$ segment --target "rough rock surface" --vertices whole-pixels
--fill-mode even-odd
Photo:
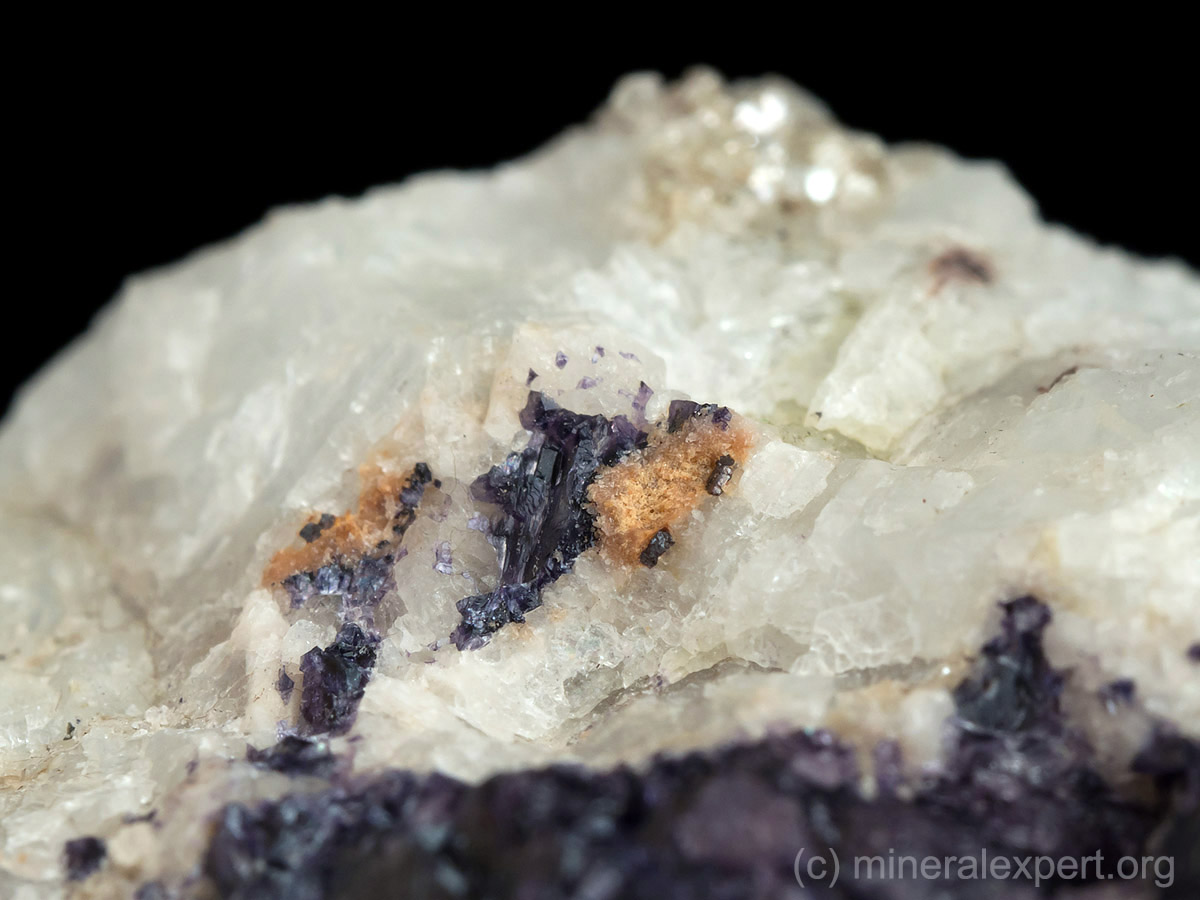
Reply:
[[[505,784],[575,782],[546,796],[614,797],[602,779],[666,779],[663,795],[693,804],[640,844],[623,831],[594,860],[625,859],[667,840],[680,867],[769,858],[761,893],[785,896],[793,843],[842,816],[915,815],[914,797],[999,804],[1021,760],[1078,779],[1054,788],[1137,807],[1105,818],[1113,846],[1150,846],[1140,817],[1180,811],[1166,839],[1186,848],[1195,828],[1195,738],[1200,735],[1200,281],[1180,264],[1142,262],[1046,224],[1002,168],[923,146],[890,147],[842,128],[817,101],[785,82],[724,83],[704,71],[670,86],[644,75],[624,80],[596,119],[526,159],[486,173],[426,175],[363,197],[279,211],[238,239],[133,280],[88,333],[28,385],[0,437],[0,895],[27,898],[200,892],[236,849],[211,839],[327,791],[433,791],[423,839],[377,829],[379,872],[413,871],[413,895],[453,895],[461,870],[439,869],[438,825],[490,816]],[[590,467],[519,417],[534,395],[593,423],[629,422],[618,452]],[[759,829],[732,846],[709,826],[732,802],[763,810]],[[579,823],[585,800],[563,814],[562,860],[599,837]],[[996,602],[1028,594],[1054,619],[1013,622]],[[523,500],[475,488],[495,467]],[[993,691],[1021,693],[1029,704],[995,708]],[[578,776],[531,772],[549,764],[583,764]],[[712,762],[760,749],[762,766]],[[1044,743],[996,737],[1032,726]],[[804,776],[783,789],[777,773],[798,765]],[[978,839],[1012,847],[1017,828]],[[990,659],[1023,661],[989,674]]]

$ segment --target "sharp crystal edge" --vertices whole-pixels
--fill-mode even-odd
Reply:
[[[623,79],[598,115],[531,156],[488,173],[424,175],[364,196],[278,211],[240,237],[130,282],[93,328],[26,386],[0,434],[0,895],[18,897],[377,897],[382,884],[411,896],[799,896],[803,848],[836,850],[848,866],[833,896],[924,897],[941,888],[967,895],[1196,896],[1200,789],[1200,280],[1181,263],[1142,261],[1048,224],[1001,166],[845,130],[814,97],[778,79],[730,83],[702,69],[673,84],[645,74]],[[891,853],[944,857],[1105,857],[1107,868],[1044,879],[878,878],[852,861]],[[1114,868],[1123,856],[1152,861],[1133,879]]]

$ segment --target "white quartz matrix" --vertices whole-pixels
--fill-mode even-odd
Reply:
[[[484,172],[429,173],[357,198],[280,209],[237,238],[130,281],[89,331],[27,385],[0,433],[0,895],[19,899],[64,896],[62,842],[87,833],[108,841],[109,861],[72,896],[127,896],[132,884],[193,871],[206,843],[206,817],[225,801],[279,795],[297,784],[243,763],[247,741],[262,748],[297,717],[300,655],[331,640],[337,622],[319,603],[292,611],[283,592],[262,584],[265,565],[315,513],[351,510],[363,485],[358,468],[383,454],[400,471],[424,460],[443,485],[428,491],[379,614],[386,635],[353,731],[333,742],[359,773],[397,766],[470,778],[562,759],[603,766],[787,728],[827,726],[861,746],[895,736],[913,767],[936,766],[951,689],[998,620],[997,601],[1033,592],[1054,610],[1047,651],[1080,698],[1116,677],[1135,680],[1139,707],[1198,733],[1200,678],[1186,651],[1200,635],[1200,280],[1180,263],[1142,261],[1040,221],[1035,204],[998,163],[964,161],[934,146],[892,146],[842,127],[815,98],[778,79],[732,83],[700,70],[671,85],[647,74],[621,80],[604,110],[527,158]],[[747,419],[755,444],[726,494],[700,503],[656,568],[613,565],[593,549],[544,594],[544,605],[473,653],[447,643],[460,598],[496,587],[498,568],[467,491],[471,480],[527,441],[517,419],[531,368],[534,387],[580,413],[627,414],[642,381],[655,391],[646,414],[655,422],[673,397],[727,405]],[[286,706],[274,684],[282,666],[298,683]],[[1119,734],[1103,738],[1114,759],[1129,751]]]

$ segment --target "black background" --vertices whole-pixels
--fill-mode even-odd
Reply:
[[[485,167],[530,151],[601,105],[618,76],[633,69],[657,69],[672,77],[702,61],[733,77],[775,72],[789,76],[824,99],[844,122],[892,140],[921,139],[943,144],[967,156],[1001,158],[1039,202],[1044,217],[1150,256],[1176,256],[1200,266],[1192,219],[1200,194],[1193,137],[1196,78],[1188,58],[1156,45],[1144,56],[1130,53],[1136,38],[1101,46],[1078,37],[1037,47],[1010,39],[982,49],[977,26],[952,21],[950,37],[935,28],[920,41],[867,52],[837,41],[785,40],[774,50],[732,35],[691,49],[670,49],[669,41],[639,52],[606,46],[592,52],[561,40],[542,53],[519,50],[498,39],[487,54],[445,36],[405,34],[397,46],[330,49],[318,40],[273,59],[253,51],[234,60],[217,44],[177,59],[169,46],[153,56],[105,47],[91,56],[68,52],[40,71],[57,73],[59,84],[34,75],[10,87],[8,120],[16,203],[8,210],[21,233],[12,262],[24,286],[11,301],[1,380],[6,406],[10,392],[86,326],[127,274],[171,262],[197,247],[236,234],[277,205],[360,191],[433,167]]]

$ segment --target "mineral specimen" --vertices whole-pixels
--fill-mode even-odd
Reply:
[[[1179,263],[1140,261],[1047,224],[1002,168],[924,146],[891,146],[841,127],[814,98],[777,79],[729,84],[702,70],[673,85],[647,75],[623,80],[596,120],[494,173],[427,175],[362,197],[279,211],[244,236],[130,283],[88,334],[28,384],[0,433],[0,897],[351,897],[394,896],[798,896],[806,854],[956,856],[1154,858],[1134,879],[1099,865],[1083,876],[973,881],[973,895],[1196,896],[1200,787],[1200,280]],[[962,896],[963,871],[928,878],[876,878],[849,868],[833,896]]]

